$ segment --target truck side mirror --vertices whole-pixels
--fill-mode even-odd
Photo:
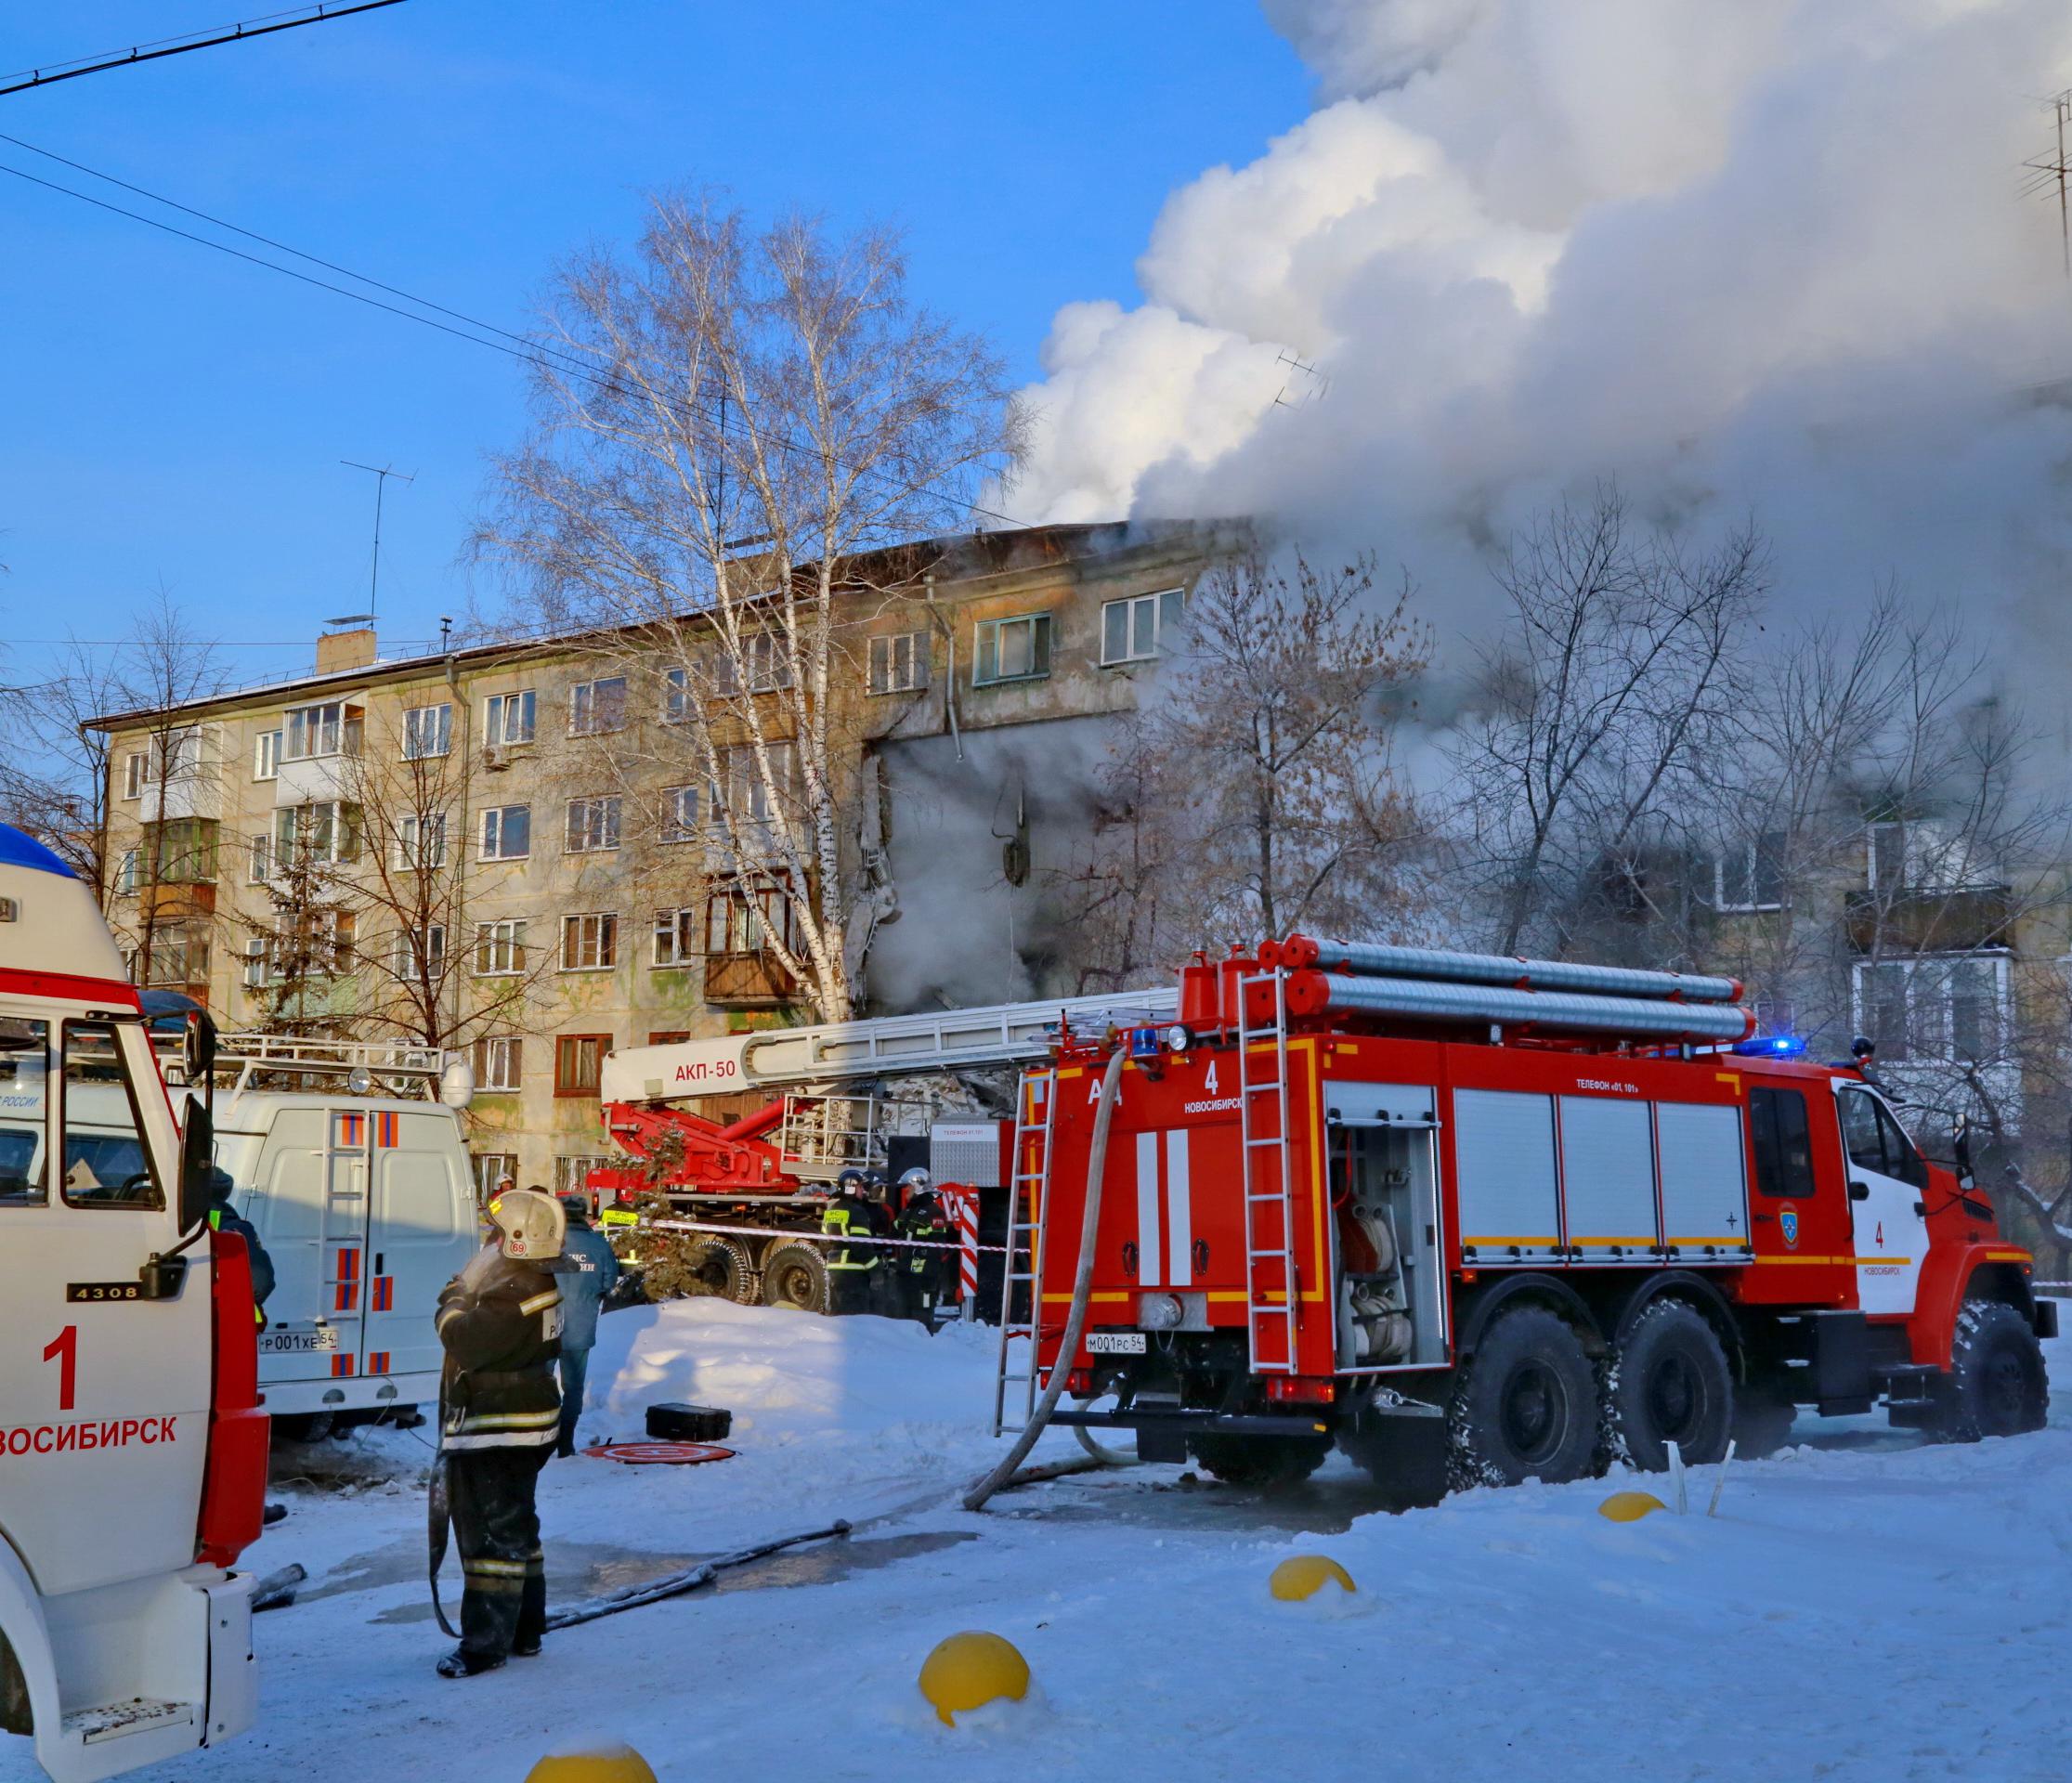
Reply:
[[[187,1234],[206,1221],[212,1200],[212,1180],[215,1167],[213,1120],[207,1108],[199,1101],[189,1101],[182,1139],[177,1213],[180,1231]]]
[[[186,1081],[189,1086],[207,1085],[215,1061],[217,1044],[217,1031],[213,1021],[205,1011],[196,1011],[185,1023],[182,1038],[182,1056]]]

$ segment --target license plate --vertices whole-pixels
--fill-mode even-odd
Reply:
[[[1140,1332],[1107,1331],[1090,1334],[1086,1340],[1086,1347],[1091,1354],[1144,1354],[1148,1351],[1146,1335]]]
[[[260,1353],[290,1354],[336,1351],[339,1347],[339,1334],[335,1329],[326,1328],[306,1332],[271,1332],[262,1334],[257,1341]]]

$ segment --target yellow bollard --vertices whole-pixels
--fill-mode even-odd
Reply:
[[[968,1631],[946,1637],[928,1655],[919,1672],[919,1686],[944,1724],[955,1726],[955,1713],[971,1711],[999,1698],[1024,1699],[1030,1684],[1030,1668],[1016,1647],[1002,1637],[984,1632]]]
[[[1278,1564],[1271,1576],[1270,1588],[1273,1598],[1284,1601],[1300,1601],[1309,1599],[1328,1581],[1335,1581],[1349,1594],[1358,1588],[1340,1564],[1323,1555],[1303,1555],[1290,1557]]]
[[[1636,1521],[1654,1512],[1667,1509],[1663,1502],[1648,1492],[1635,1490],[1622,1490],[1610,1495],[1599,1505],[1599,1515],[1617,1523]]]
[[[657,1783],[656,1774],[644,1759],[630,1748],[622,1747],[614,1751],[545,1756],[528,1773],[526,1783]]]

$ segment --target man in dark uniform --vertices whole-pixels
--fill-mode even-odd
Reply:
[[[827,1247],[831,1312],[844,1314],[883,1310],[887,1296],[882,1282],[888,1272],[883,1262],[883,1247],[873,1243],[851,1242]],[[835,1191],[823,1215],[823,1231],[848,1240],[893,1236],[893,1222],[881,1198],[881,1187],[875,1195],[871,1178],[863,1170],[853,1165],[840,1172]]]
[[[501,1667],[509,1656],[537,1655],[544,1633],[545,1587],[536,1502],[537,1477],[556,1444],[561,1405],[554,1373],[565,1311],[553,1272],[562,1261],[566,1214],[553,1196],[528,1190],[502,1192],[485,1209],[496,1236],[441,1293],[436,1323],[447,1355],[442,1381],[442,1458],[447,1470],[451,1515],[464,1577],[460,1647],[438,1661],[439,1675],[459,1678]]]
[[[947,1298],[946,1283],[955,1281],[956,1256],[951,1250],[917,1248],[898,1252],[893,1266],[899,1284],[902,1315],[919,1321],[933,1334],[936,1308]],[[956,1242],[956,1230],[934,1188],[928,1169],[916,1167],[904,1172],[898,1182],[905,1198],[895,1220],[896,1236],[919,1243],[948,1245]]]

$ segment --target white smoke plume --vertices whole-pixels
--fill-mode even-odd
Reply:
[[[1138,267],[1146,303],[1080,302],[1060,311],[1045,349],[1036,450],[1007,504],[1026,521],[1258,514],[1328,544],[1370,545],[1411,566],[1445,648],[1489,609],[1483,553],[1550,499],[1612,476],[1647,520],[1704,531],[1754,516],[1773,539],[1784,609],[1853,603],[1889,575],[1917,598],[1953,601],[1984,627],[2068,630],[2058,616],[2071,562],[2072,311],[2054,202],[2022,194],[2023,164],[2052,140],[2048,96],[2072,83],[2072,7],[2046,0],[1265,0],[1269,15],[1317,74],[1321,106],[1245,167],[1211,169],[1167,200]]]

